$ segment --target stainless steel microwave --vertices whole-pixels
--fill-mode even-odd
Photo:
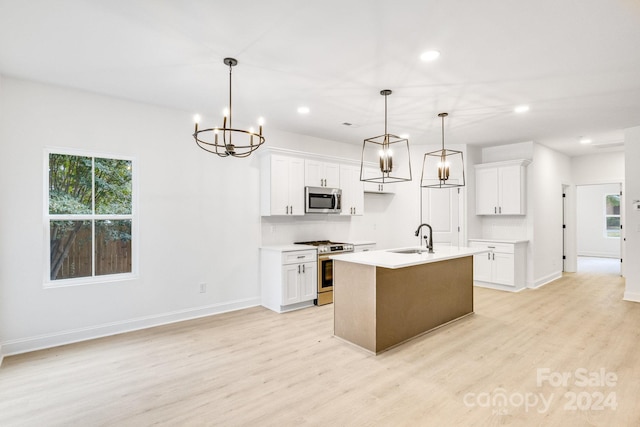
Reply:
[[[341,198],[342,190],[337,188],[313,187],[306,186],[305,189],[305,213],[341,213]]]

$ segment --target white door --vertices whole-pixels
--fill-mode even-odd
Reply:
[[[317,263],[314,262],[302,264],[302,273],[300,277],[301,280],[300,285],[300,301],[307,301],[312,300],[317,298],[317,278],[318,280]]]
[[[305,171],[305,185],[307,186],[320,187],[324,186],[324,178],[322,174],[322,162],[315,160],[306,159],[304,163]]]
[[[474,259],[473,264],[473,272],[474,280],[482,281],[487,282],[492,282],[493,278],[492,271],[493,261],[491,260],[492,252],[478,254],[473,256]]]
[[[273,155],[271,159],[271,209],[270,213],[273,215],[285,215],[289,213],[290,172],[290,160],[288,157]]]
[[[476,215],[491,215],[497,213],[498,201],[498,168],[482,168],[480,169],[476,169]]]
[[[521,214],[521,197],[522,197],[520,185],[521,179],[521,166],[516,165],[514,166],[507,166],[499,168],[499,175],[498,179],[499,187],[499,198],[498,213],[503,214]]]
[[[422,188],[422,222],[430,225],[433,230],[433,234],[434,246],[458,246],[460,243],[461,227],[459,215],[460,203],[462,192],[460,188],[442,189]],[[423,228],[423,236],[427,234],[427,230]]]
[[[494,253],[492,256],[492,260],[495,274],[494,277],[494,282],[500,284],[514,286],[514,277],[515,273],[514,258],[513,254],[498,253]]]
[[[289,214],[296,215],[304,215],[305,199],[305,189],[303,184],[304,176],[304,159],[292,158],[291,157],[289,165],[289,202],[290,210]]]
[[[340,165],[337,163],[324,163],[324,183],[326,187],[333,188],[340,188]],[[358,170],[359,173],[359,167]]]
[[[299,302],[300,300],[300,288],[299,281],[300,283],[301,265],[299,264],[289,264],[283,266],[283,274],[282,276],[284,281],[282,289],[283,294],[282,297],[282,305],[287,305]]]

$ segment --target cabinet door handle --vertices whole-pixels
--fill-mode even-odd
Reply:
[[[357,213],[357,209],[355,206],[353,209],[354,212],[352,213],[356,214]]]
[[[302,265],[302,272],[305,273],[306,273],[305,266],[306,265]]]
[[[300,270],[300,265],[298,265],[298,273],[299,275],[301,271]]]
[[[288,216],[289,212],[289,207],[287,204],[286,209],[286,213]]]
[[[499,207],[499,212],[501,215],[501,207]]]
[[[492,260],[495,260],[495,253],[493,253],[492,256]]]
[[[498,213],[497,212],[497,207],[494,207],[494,214]]]
[[[491,260],[491,253],[488,253],[488,260]]]
[[[290,209],[290,214],[293,214],[293,207],[291,204]]]
[[[305,255],[301,255],[297,256],[298,259],[302,259],[305,258]]]

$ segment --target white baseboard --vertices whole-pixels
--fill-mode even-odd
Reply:
[[[480,281],[474,281],[474,286],[479,287],[490,289],[505,291],[510,292],[519,292],[527,288],[523,287],[517,287],[486,282]]]
[[[607,258],[615,258],[619,259],[620,258],[620,254],[619,253],[607,252],[591,252],[587,251],[585,252],[581,252],[576,255],[579,257],[586,257]]]
[[[556,280],[562,277],[562,271],[558,271],[553,273],[552,273],[542,278],[535,280],[532,284],[528,284],[527,287],[530,288],[535,289],[539,288]]]
[[[640,302],[640,293],[634,292],[629,292],[625,291],[623,298],[624,301],[636,302]]]
[[[235,301],[160,314],[104,324],[90,327],[69,330],[48,334],[6,341],[0,344],[0,362],[3,355],[8,356],[97,338],[129,332],[202,317],[243,309],[260,305],[260,298],[250,298]]]

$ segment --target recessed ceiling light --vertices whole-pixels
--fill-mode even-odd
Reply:
[[[521,105],[514,108],[514,112],[518,113],[522,113],[527,112],[531,109],[530,108],[528,105]]]
[[[440,52],[435,50],[424,51],[420,56],[421,61],[432,61],[436,59],[440,56]]]
[[[583,144],[588,144],[592,143],[592,139],[588,138],[581,137],[580,139],[580,143]]]
[[[309,114],[310,112],[310,111],[309,107],[304,106],[300,106],[299,108],[298,106],[297,112],[300,114]]]

